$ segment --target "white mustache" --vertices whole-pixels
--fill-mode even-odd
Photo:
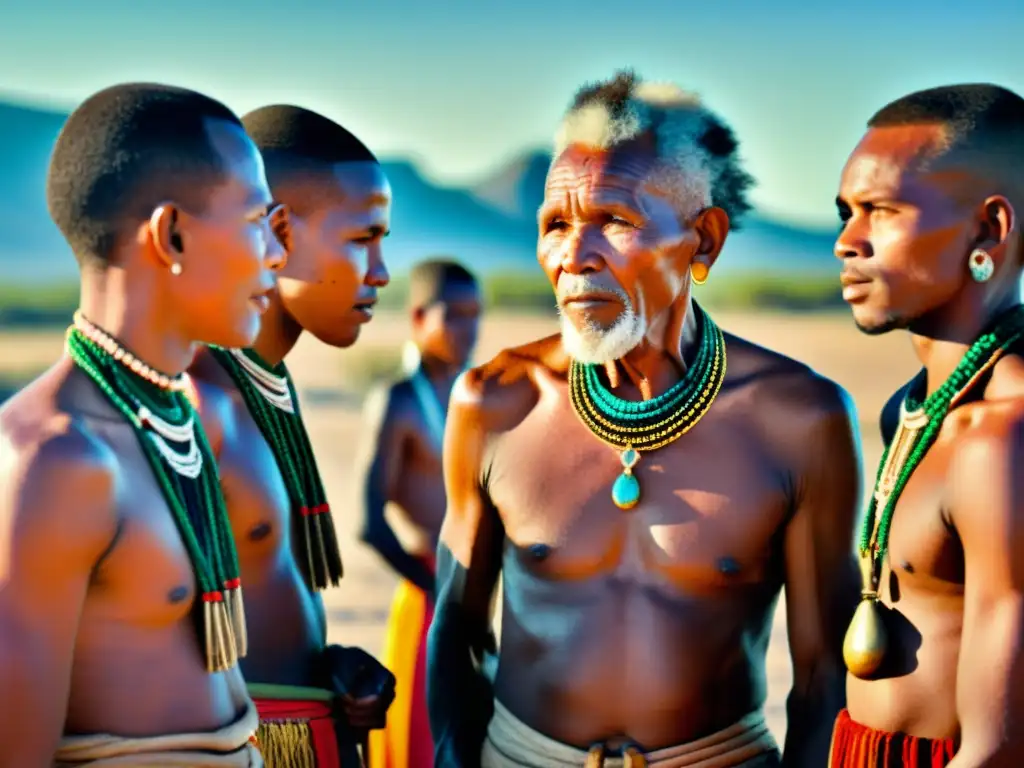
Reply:
[[[557,295],[560,303],[577,296],[594,293],[615,294],[628,306],[630,302],[628,296],[620,286],[610,286],[585,274],[579,275],[564,273],[559,278],[557,289]]]

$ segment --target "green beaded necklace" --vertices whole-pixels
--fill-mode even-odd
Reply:
[[[284,362],[271,367],[253,349],[232,350],[210,346],[212,355],[231,377],[240,392],[248,410],[270,447],[285,483],[294,512],[305,558],[302,565],[308,586],[316,591],[339,583],[344,573],[332,516],[309,438],[303,422],[293,382]]]
[[[709,409],[720,389],[726,373],[726,351],[724,337],[720,329],[699,305],[693,304],[699,329],[698,350],[693,363],[686,371],[682,379],[663,394],[649,400],[631,401],[618,398],[604,384],[599,375],[599,366],[571,361],[569,375],[570,397],[575,413],[594,435],[619,451],[623,471],[612,486],[612,501],[621,509],[631,509],[639,503],[641,495],[640,484],[633,471],[640,458],[640,452],[653,451],[675,441],[695,426]]]
[[[950,376],[932,395],[922,399],[920,394],[926,386],[926,372],[919,373],[908,389],[901,407],[901,418],[896,434],[883,452],[874,489],[862,527],[858,543],[863,584],[861,600],[844,641],[844,658],[851,673],[859,677],[870,677],[883,662],[887,648],[887,638],[881,618],[879,591],[882,567],[888,552],[888,540],[896,505],[909,480],[937,438],[946,417],[957,403],[1005,351],[1024,337],[1024,307],[1018,306],[1001,316],[992,327],[973,343]]]
[[[246,653],[245,619],[238,560],[226,512],[214,459],[203,430],[185,393],[159,388],[127,369],[99,344],[74,325],[68,332],[66,342],[68,352],[75,365],[85,373],[132,426],[178,528],[190,558],[201,597],[201,631],[204,641],[206,668],[212,673],[232,668]],[[185,443],[188,447],[185,459],[168,443]]]

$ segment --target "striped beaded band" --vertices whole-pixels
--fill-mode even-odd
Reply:
[[[619,449],[632,448],[643,451],[655,450],[677,439],[694,427],[711,406],[724,381],[726,366],[725,340],[721,330],[698,305],[694,305],[699,317],[700,337],[697,355],[681,380],[660,396],[646,401],[631,401],[618,398],[603,385],[594,366],[572,362],[570,368],[570,398],[577,416],[599,439]]]
[[[79,310],[74,313],[73,321],[76,328],[87,338],[103,350],[106,354],[138,376],[160,388],[169,391],[184,392],[188,387],[188,378],[184,373],[174,377],[169,376],[156,370],[126,350],[112,337],[90,321]]]

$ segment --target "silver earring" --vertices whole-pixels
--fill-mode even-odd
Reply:
[[[994,263],[990,255],[984,249],[976,249],[971,252],[968,260],[969,268],[972,277],[976,282],[981,283],[987,282],[992,276],[994,272]]]
[[[177,276],[182,273],[182,265],[176,262],[171,265],[170,269],[171,275]]]

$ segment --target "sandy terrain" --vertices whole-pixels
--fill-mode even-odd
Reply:
[[[727,314],[716,316],[719,323],[728,330],[805,361],[821,373],[836,380],[852,394],[860,416],[867,481],[877,465],[880,451],[876,418],[888,395],[916,371],[909,343],[902,333],[871,339],[855,331],[847,315],[815,316]],[[304,401],[311,435],[333,506],[343,514],[356,493],[351,476],[351,463],[358,430],[358,397],[341,389],[342,371],[355,369],[369,359],[395,349],[404,338],[405,324],[400,317],[382,316],[374,320],[355,349],[345,352],[329,349],[312,339],[303,339],[289,362]],[[348,520],[338,519],[347,574],[340,588],[328,595],[332,641],[359,645],[375,653],[381,650],[385,620],[395,580],[372,554],[353,541]],[[51,333],[0,334],[0,372],[36,369],[59,354],[62,336]],[[777,614],[768,667],[770,696],[769,715],[772,728],[781,740],[785,729],[784,700],[791,678],[786,646],[784,602]],[[493,316],[484,324],[478,357],[484,359],[505,346],[541,336],[555,329],[551,320],[514,316]]]

